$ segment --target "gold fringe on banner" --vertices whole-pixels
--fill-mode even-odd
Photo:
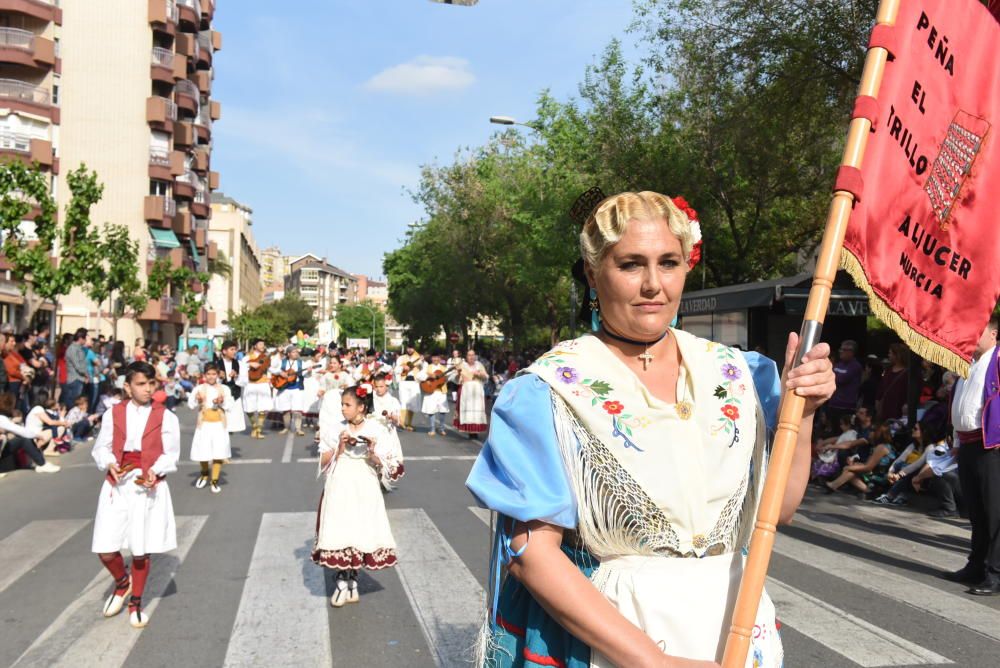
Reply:
[[[915,330],[878,295],[874,291],[869,283],[868,278],[860,261],[845,246],[841,254],[840,266],[850,274],[857,286],[867,294],[871,310],[879,320],[895,331],[909,348],[925,359],[959,374],[964,378],[969,376],[970,363],[951,350],[927,338]]]

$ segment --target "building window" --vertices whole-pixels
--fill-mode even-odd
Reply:
[[[169,196],[170,191],[170,187],[168,182],[156,180],[150,180],[150,190],[149,194],[155,196]]]
[[[731,346],[737,345],[746,351],[748,343],[747,312],[744,310],[723,313],[683,316],[681,328],[692,335]]]

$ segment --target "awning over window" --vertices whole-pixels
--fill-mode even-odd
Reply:
[[[153,239],[153,242],[156,247],[170,249],[181,247],[181,244],[174,232],[168,229],[150,228],[149,230]]]
[[[196,268],[200,265],[200,258],[194,238],[193,237],[188,239],[189,241],[192,258],[194,262]]]

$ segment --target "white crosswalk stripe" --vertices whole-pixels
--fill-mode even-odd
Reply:
[[[484,608],[484,592],[476,579],[424,510],[419,508],[390,510],[389,516],[400,557],[396,570],[439,667],[468,666]]]
[[[949,659],[898,636],[769,576],[767,590],[775,604],[782,624],[791,627],[853,662],[867,668],[937,664],[942,665],[954,663]],[[468,509],[487,525],[491,522],[491,512],[485,509],[473,506]],[[831,557],[837,556],[830,552]]]
[[[0,571],[0,592],[2,592],[26,573],[30,571],[88,524],[91,520],[39,520],[31,522],[0,542],[0,555],[3,555],[3,567]]]
[[[316,513],[269,513],[263,515],[227,652],[224,666],[330,666],[333,659],[328,628],[328,606],[323,569],[306,562],[314,539]]]
[[[102,568],[91,582],[41,634],[13,665],[20,667],[49,668],[55,666],[75,667],[92,665],[96,657],[100,657],[100,664],[110,668],[123,665],[142,632],[129,627],[125,610],[116,618],[106,619],[101,616],[101,610],[111,588],[111,576]],[[184,560],[207,520],[207,516],[182,516],[177,518],[178,550],[162,555],[154,555],[143,598],[145,611],[152,617],[158,602],[173,579],[180,563]]]

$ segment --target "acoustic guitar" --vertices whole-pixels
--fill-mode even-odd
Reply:
[[[248,378],[250,382],[257,382],[261,381],[268,371],[269,367],[269,362],[262,361],[262,357],[251,360],[247,360],[248,364]],[[260,362],[259,366],[255,368],[248,363],[251,362]]]
[[[434,392],[446,384],[447,380],[447,371],[439,371],[436,372],[425,380],[420,382],[420,388],[422,392],[429,394]]]
[[[274,389],[281,390],[287,386],[295,383],[298,377],[296,372],[290,369],[271,377],[271,384]]]

